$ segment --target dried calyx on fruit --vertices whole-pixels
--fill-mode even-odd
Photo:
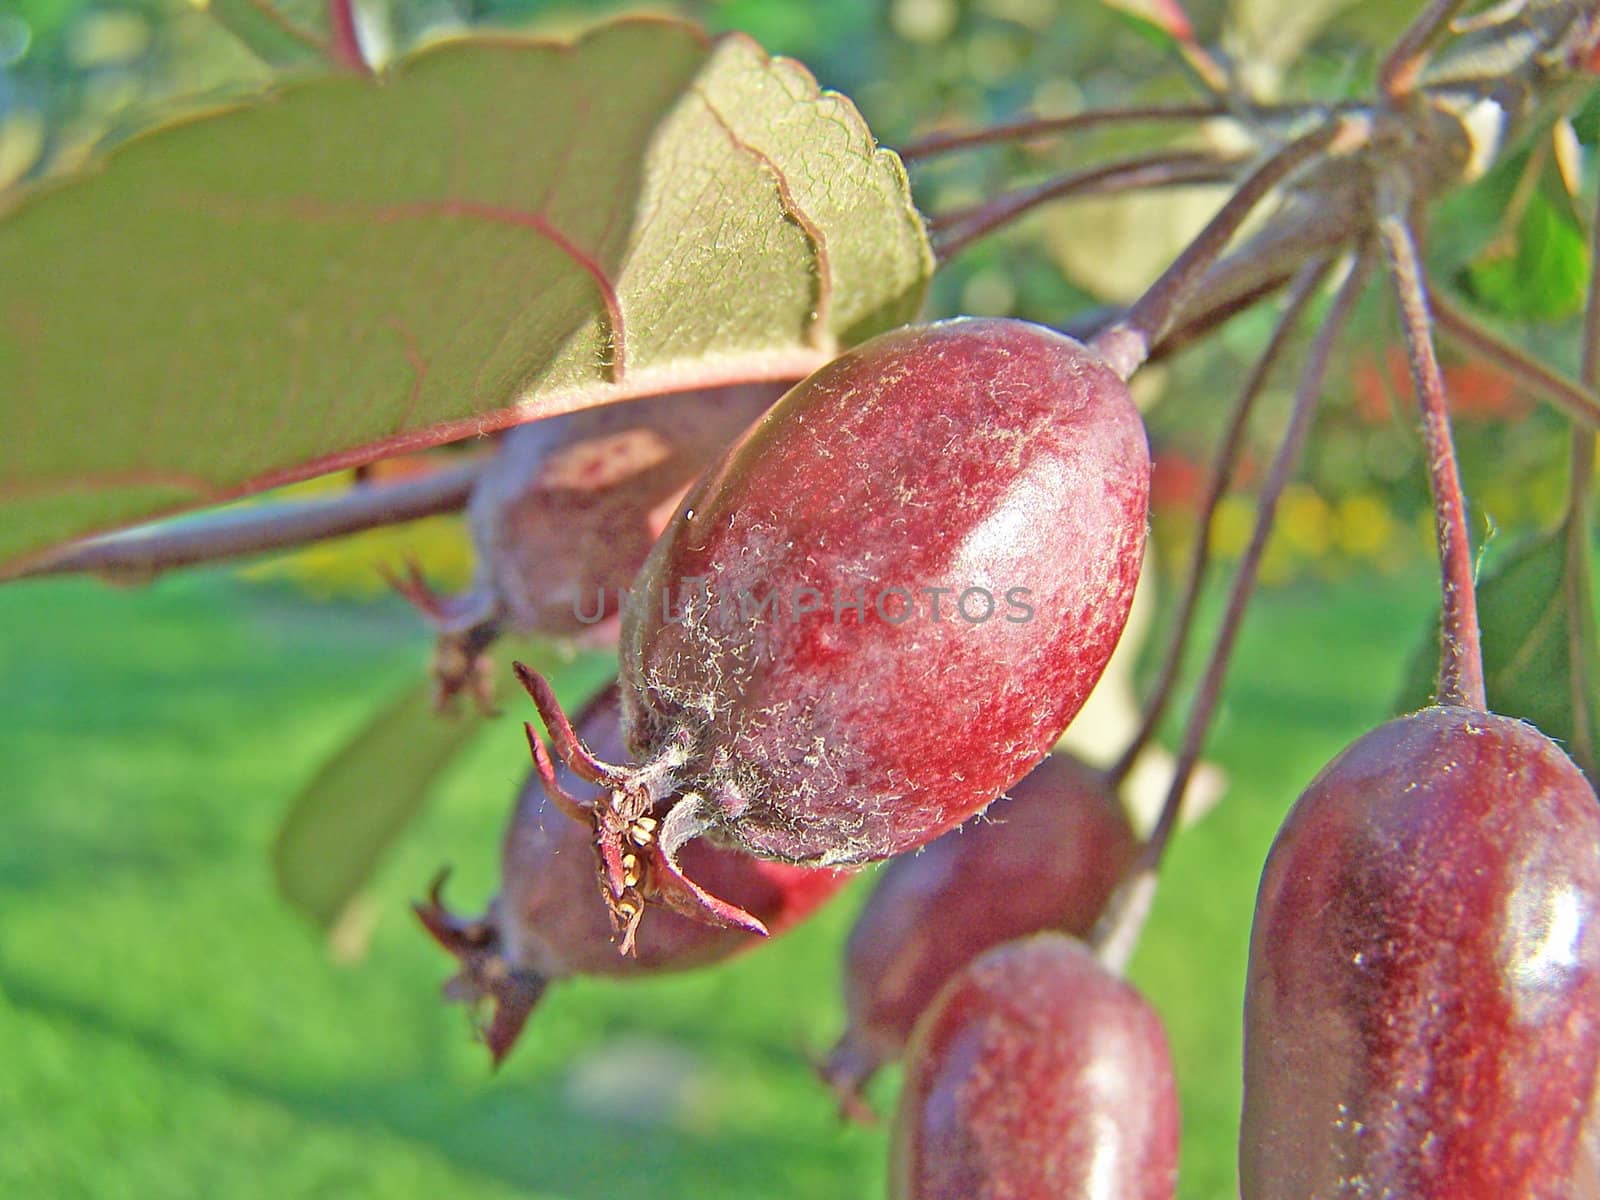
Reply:
[[[951,976],[985,950],[1015,938],[1051,929],[1083,937],[1089,933],[1140,845],[1120,802],[1099,773],[1064,754],[1051,754],[1003,798],[917,853],[896,858],[883,870],[851,933],[846,951],[845,978],[849,1026],[821,1070],[848,1115],[867,1115],[860,1091],[880,1066],[901,1056],[915,1023]]]
[[[1240,1147],[1241,1194],[1248,1200],[1279,1200],[1350,1192],[1430,1200],[1487,1200],[1503,1197],[1577,1198],[1600,1195],[1600,1110],[1600,805],[1583,775],[1554,742],[1526,723],[1460,706],[1438,706],[1388,723],[1362,737],[1325,768],[1290,811],[1268,857],[1256,906],[1245,1007],[1245,1095]]]
[[[623,722],[634,765],[612,765],[585,750],[539,677],[520,669],[561,759],[604,792],[593,804],[560,794],[539,739],[529,738],[559,805],[595,825],[603,893],[628,950],[647,899],[713,921],[760,930],[758,917],[697,883],[677,855],[699,836],[771,859],[818,866],[886,858],[929,841],[990,803],[1038,763],[1085,700],[1115,646],[1128,612],[1146,540],[1149,458],[1144,429],[1124,383],[1093,351],[1057,332],[1021,321],[961,319],[886,333],[844,355],[792,389],[695,486],[652,551],[622,617]]]
[[[415,564],[394,584],[439,630],[434,662],[439,704],[467,689],[487,708],[491,692],[485,651],[501,633],[534,634],[611,642],[621,599],[686,487],[758,416],[782,394],[783,385],[757,384],[668,394],[587,409],[518,426],[506,432],[468,501],[468,522],[477,562],[473,587],[461,596],[440,596],[427,585]]]
[[[1044,933],[989,949],[955,975],[915,1026],[890,1148],[890,1200],[1171,1200],[1175,1190],[1179,1139],[1179,1107],[1168,1045],[1160,1018],[1135,989],[1104,967],[1084,945],[1062,934]]]
[[[496,1065],[506,1056],[549,983],[580,973],[623,977],[703,966],[762,944],[745,931],[713,927],[672,913],[660,913],[640,934],[634,958],[618,956],[603,906],[586,902],[595,875],[591,831],[555,810],[534,776],[520,792],[502,847],[501,890],[482,918],[460,919],[444,908],[437,881],[428,900],[414,907],[431,935],[457,958],[462,969],[445,987],[447,997],[474,1005],[487,1001],[493,1009],[482,1033]],[[809,869],[761,860],[700,842],[686,851],[685,862],[701,877],[763,920],[776,933],[800,921],[835,893],[849,876],[843,871]],[[609,754],[621,751],[619,697],[614,684],[598,695],[582,712],[578,726],[588,743]],[[562,786],[581,796],[585,784],[563,772]]]

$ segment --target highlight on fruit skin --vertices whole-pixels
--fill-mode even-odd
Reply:
[[[1319,774],[1289,812],[1268,857],[1256,905],[1245,1006],[1245,1089],[1239,1168],[1245,1200],[1361,1194],[1440,1200],[1565,1199],[1600,1196],[1600,807],[1585,777],[1559,747],[1530,724],[1465,708],[1439,706],[1388,722],[1357,740]]]
[[[1169,1200],[1175,1194],[1179,1139],[1179,1106],[1167,1039],[1159,1017],[1135,989],[1101,965],[1083,944],[1061,933],[1043,933],[990,948],[955,975],[916,1025],[890,1145],[890,1200]]]
[[[555,803],[594,824],[602,891],[627,951],[646,903],[660,903],[717,923],[760,930],[756,916],[699,884],[677,859],[699,837],[774,860],[817,866],[860,864],[911,850],[959,824],[1023,777],[1048,752],[1098,679],[1126,623],[1147,533],[1149,454],[1143,425],[1124,384],[1092,350],[1058,332],[1017,320],[959,319],[897,330],[865,342],[800,383],[761,418],[693,488],[651,552],[623,614],[621,660],[628,763],[600,760],[581,744],[541,679],[519,668],[559,759],[602,791],[598,802],[580,805],[553,791]],[[552,778],[550,756],[529,732],[540,776]]]
[[[677,392],[590,408],[517,426],[505,432],[468,502],[467,521],[477,563],[472,588],[457,597],[435,593],[414,563],[389,583],[425,615],[437,632],[433,669],[439,706],[465,691],[487,710],[493,697],[486,650],[502,634],[535,634],[609,644],[615,640],[620,601],[686,487],[755,419],[783,393],[784,385],[763,383]]]
[[[848,1027],[818,1071],[834,1090],[846,1115],[867,1119],[862,1090],[879,1068],[901,1056],[917,1020],[955,973],[989,947],[1049,929],[1081,937],[1088,935],[1140,845],[1121,803],[1101,774],[1065,754],[1053,753],[985,811],[916,852],[891,860],[882,871],[846,942],[844,970]]]
[[[459,972],[444,987],[446,998],[491,1011],[479,1030],[496,1066],[506,1057],[548,987],[574,974],[625,978],[693,968],[729,958],[762,943],[746,931],[713,927],[668,911],[654,912],[640,930],[634,956],[619,956],[604,906],[593,903],[594,857],[590,829],[557,810],[535,774],[522,787],[502,842],[500,891],[481,917],[464,918],[451,913],[442,900],[443,874],[434,882],[427,899],[413,906],[426,931],[458,960]],[[850,877],[846,871],[809,869],[761,860],[703,842],[689,848],[684,860],[703,878],[760,918],[776,934],[803,920],[835,894]],[[620,704],[614,683],[596,696],[582,711],[578,724],[588,742],[608,753],[621,749]],[[580,797],[592,790],[562,769],[559,783]]]

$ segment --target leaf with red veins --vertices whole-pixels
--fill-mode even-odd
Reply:
[[[743,36],[714,40],[675,20],[629,19],[603,26],[571,44],[498,38],[463,39],[430,47],[386,69],[381,84],[351,75],[286,83],[267,102],[187,120],[124,143],[80,178],[27,190],[0,212],[0,378],[0,567],[1,575],[67,540],[557,413],[689,388],[803,377],[852,342],[913,317],[934,264],[897,158],[879,149],[848,99],[819,90],[803,67],[766,56]]]

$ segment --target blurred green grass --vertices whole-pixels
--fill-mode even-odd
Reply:
[[[385,866],[375,892],[381,913],[367,961],[351,969],[331,964],[319,940],[273,897],[267,850],[287,799],[341,741],[423,667],[426,637],[400,605],[315,604],[292,592],[207,572],[127,592],[73,579],[0,587],[0,681],[8,701],[0,732],[0,1111],[0,1195],[50,1198],[523,1197],[838,1200],[882,1195],[886,1132],[841,1127],[806,1063],[840,1028],[836,955],[862,886],[799,931],[719,969],[629,985],[578,982],[553,990],[506,1069],[493,1077],[461,1014],[436,999],[447,963],[414,927],[405,906],[442,862],[454,863],[453,899],[468,909],[490,894],[500,824],[526,764],[515,704],[446,777],[422,821]],[[1232,774],[1224,805],[1178,841],[1134,975],[1167,1018],[1182,1082],[1185,1122],[1183,1197],[1232,1197],[1242,983],[1256,875],[1281,813],[1321,764],[1356,733],[1382,718],[1431,601],[1428,576],[1282,589],[1264,596],[1245,634],[1211,752]],[[886,1078],[874,1096],[889,1105],[896,1081]]]

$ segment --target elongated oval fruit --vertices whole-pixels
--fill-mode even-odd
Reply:
[[[452,598],[433,593],[415,570],[397,586],[439,629],[434,665],[442,701],[466,687],[484,687],[482,653],[502,632],[612,641],[621,600],[683,492],[747,426],[782,395],[783,385],[756,384],[667,394],[588,409],[521,425],[505,432],[469,500],[467,517],[476,559],[475,579],[469,592]]]
[[[460,961],[461,972],[445,986],[448,997],[474,1004],[487,999],[494,1009],[483,1034],[496,1065],[508,1053],[549,984],[580,974],[626,977],[686,969],[720,961],[762,943],[745,930],[719,928],[670,912],[657,914],[639,936],[636,956],[619,957],[604,907],[588,900],[596,869],[590,829],[554,808],[535,775],[521,790],[503,841],[500,892],[481,918],[463,919],[445,910],[437,884],[429,900],[415,907],[424,927]],[[848,878],[848,871],[796,867],[754,858],[701,841],[685,850],[684,863],[723,894],[755,914],[776,934],[797,923],[830,898]],[[615,685],[602,692],[585,708],[578,725],[589,744],[608,754],[621,751],[620,702]],[[562,784],[582,796],[584,783],[564,774]]]
[[[889,1200],[1171,1200],[1175,1190],[1179,1139],[1179,1108],[1167,1041],[1159,1016],[1131,986],[1105,969],[1082,944],[1062,934],[1044,933],[989,949],[955,976],[915,1027],[891,1143]]]
[[[1257,902],[1245,1010],[1245,1096],[1240,1148],[1241,1181],[1245,1200],[1371,1195],[1424,1200],[1576,1200],[1600,1196],[1592,1143],[1600,1047],[1600,805],[1582,774],[1556,745],[1527,723],[1457,707],[1434,707],[1385,724],[1357,741],[1324,769],[1292,808],[1268,857]]]
[[[844,958],[848,1028],[821,1070],[849,1113],[862,1109],[860,1091],[880,1066],[901,1056],[914,1024],[947,981],[963,966],[990,947],[1048,929],[1084,937],[1089,932],[1140,845],[1121,804],[1100,773],[1063,754],[1054,753],[983,813],[916,852],[894,859],[884,868],[850,935]]]
[[[581,752],[540,682],[523,672],[559,752],[608,792],[594,812],[606,896],[619,923],[631,928],[648,898],[751,928],[759,924],[686,878],[674,861],[678,848],[699,835],[772,859],[812,865],[863,863],[917,847],[969,817],[1028,773],[1060,735],[1103,670],[1126,619],[1145,544],[1149,465],[1145,432],[1123,382],[1088,348],[1056,332],[1021,321],[961,319],[886,333],[849,352],[792,389],[697,483],[651,553],[623,616],[624,724],[636,765],[611,766]],[[630,886],[618,864],[644,816],[655,823],[646,871]]]

